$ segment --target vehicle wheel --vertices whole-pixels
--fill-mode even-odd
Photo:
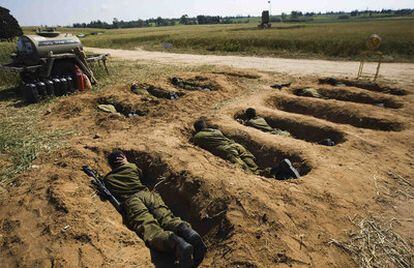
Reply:
[[[23,86],[23,96],[26,102],[29,103],[36,103],[40,102],[40,96],[37,88],[35,84],[27,84]]]

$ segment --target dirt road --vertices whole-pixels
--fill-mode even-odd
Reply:
[[[336,61],[318,60],[296,59],[273,58],[267,57],[225,56],[181,54],[150,51],[145,51],[140,49],[134,50],[107,49],[97,48],[87,48],[87,50],[96,53],[109,53],[114,57],[129,60],[134,60],[155,61],[168,64],[193,64],[222,65],[239,68],[256,69],[260,71],[273,71],[286,73],[292,75],[312,75],[337,76],[349,76],[354,77],[357,73],[359,62],[349,61]],[[383,78],[397,80],[412,83],[414,75],[414,64],[406,63],[383,63],[381,69],[380,74]],[[366,66],[366,72],[371,74],[375,73],[376,64],[371,63]]]

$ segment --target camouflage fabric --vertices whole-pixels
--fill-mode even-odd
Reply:
[[[176,233],[179,225],[183,223],[190,225],[177,217],[175,217],[168,207],[165,204],[159,194],[150,191],[146,189],[135,194],[125,201],[124,205],[125,209],[125,215],[127,226],[138,234],[150,248],[163,252],[172,252],[174,245],[171,244],[170,237],[173,233]]]
[[[179,98],[178,97],[178,95],[174,92],[173,92],[159,88],[153,87],[154,86],[150,86],[145,89],[150,93],[150,94],[158,98],[173,99]]]
[[[114,105],[108,104],[101,104],[97,106],[98,108],[99,109],[105,112],[109,113],[116,114],[118,113]]]
[[[142,84],[142,85],[133,84],[131,87],[132,92],[139,95],[143,95],[148,94],[154,96],[158,98],[171,99],[169,100],[178,99],[178,97],[179,97],[177,93],[172,91],[170,91],[160,88],[155,87],[151,85]]]
[[[245,124],[248,126],[258,129],[265,132],[268,132],[275,135],[290,136],[291,136],[289,132],[274,128],[273,128],[269,125],[265,119],[259,116],[255,116],[257,117],[247,120]]]
[[[320,94],[316,89],[312,88],[305,88],[301,90],[301,95],[304,96],[318,98],[322,98],[322,96]]]
[[[288,131],[284,131],[279,129],[274,128],[276,129],[273,129],[270,133],[275,135],[279,135],[289,137],[291,137],[291,135]]]
[[[125,214],[124,212],[125,221],[130,229],[136,232],[145,242],[149,247],[159,251],[168,252],[173,249],[169,238],[181,223],[189,224],[174,216],[158,194],[150,191],[141,183],[141,170],[135,164],[129,163],[113,170],[104,179],[105,184],[110,191],[123,203]]]
[[[273,131],[273,128],[270,126],[268,124],[264,118],[257,116],[255,117],[250,119],[246,121],[246,125],[263,131],[265,132],[269,132]]]
[[[202,148],[207,150],[214,154],[219,156],[233,163],[240,165],[243,169],[248,170],[258,175],[259,169],[255,161],[255,157],[245,148],[243,146],[224,136],[220,130],[211,128],[207,128],[198,132],[194,137],[194,143]]]
[[[116,198],[123,202],[133,194],[146,189],[146,187],[142,184],[140,179],[142,175],[141,171],[136,165],[132,163],[127,164],[119,167],[113,170],[105,176],[104,181],[106,186]]]

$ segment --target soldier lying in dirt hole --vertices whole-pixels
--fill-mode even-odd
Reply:
[[[292,178],[299,178],[300,176],[299,172],[293,167],[289,159],[284,159],[275,167],[264,170],[261,170],[255,162],[255,158],[254,155],[241,145],[223,135],[223,134],[220,130],[212,128],[208,128],[206,122],[203,120],[199,120],[194,123],[196,133],[194,136],[194,143],[200,147],[207,150],[216,155],[220,156],[229,161],[240,166],[245,170],[247,170],[257,175],[265,175],[273,177],[280,180]]]
[[[151,191],[141,183],[142,172],[135,164],[129,163],[125,155],[120,151],[113,151],[108,157],[108,162],[113,170],[105,176],[104,181],[106,186],[110,191],[123,205],[125,221],[130,229],[136,232],[145,242],[148,247],[154,250],[162,252],[170,252],[174,253],[181,267],[196,267],[203,261],[207,248],[199,234],[191,228],[190,224],[173,215],[173,214],[163,201],[160,195]]]
[[[289,137],[291,137],[291,135],[288,131],[284,131],[280,129],[271,127],[263,117],[259,116],[256,114],[256,110],[253,108],[247,108],[244,115],[245,120],[241,119],[237,119],[239,122],[247,126],[255,128],[261,130],[261,131],[270,133],[275,135],[279,135]],[[330,138],[326,138],[320,141],[319,140],[319,144],[327,146],[334,146],[335,142],[331,139]]]
[[[141,89],[142,90],[146,90],[149,94],[158,98],[162,98],[166,99],[175,100],[179,98],[179,95],[175,92],[170,91],[160,88],[150,85],[146,85],[144,84],[140,85],[135,83],[131,85],[131,91],[135,93],[136,94],[140,94]]]
[[[288,131],[284,131],[276,128],[272,128],[263,117],[257,116],[256,111],[256,110],[252,108],[248,108],[245,112],[246,121],[241,120],[242,123],[248,126],[258,129],[262,131],[271,133],[272,134],[286,136],[291,136],[291,135]]]

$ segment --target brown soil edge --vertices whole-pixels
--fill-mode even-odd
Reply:
[[[263,116],[268,123],[271,127],[287,131],[291,134],[293,138],[317,144],[323,140],[328,138],[335,142],[335,146],[342,143],[346,141],[346,134],[339,130],[337,130],[331,127],[320,124],[316,124],[309,122],[298,121],[290,117],[278,115],[263,111],[259,111],[258,115]],[[244,110],[241,110],[234,115],[234,119],[245,119],[244,114]]]
[[[213,243],[212,239],[223,239],[229,236],[232,225],[227,221],[225,213],[221,213],[220,216],[213,218],[208,215],[215,215],[227,210],[229,200],[224,199],[216,200],[212,204],[208,204],[213,199],[205,188],[203,179],[192,176],[188,171],[184,170],[177,171],[171,168],[162,158],[158,153],[153,153],[128,149],[126,150],[119,148],[117,149],[124,152],[130,162],[134,163],[143,171],[143,181],[152,191],[156,185],[156,190],[162,197],[168,207],[170,207],[174,214],[189,222],[201,235],[209,237],[211,243]]]
[[[281,160],[287,158],[291,161],[293,165],[298,171],[301,177],[305,176],[313,169],[310,163],[302,157],[300,152],[293,150],[282,150],[281,148],[271,145],[263,144],[256,140],[251,136],[247,133],[236,129],[225,126],[220,122],[216,122],[210,119],[207,119],[208,126],[220,129],[225,136],[231,139],[245,147],[249,151],[255,156],[255,161],[261,170],[266,170],[267,168],[271,168],[276,167]],[[215,155],[225,160],[227,159],[220,155]],[[191,137],[190,140],[191,143]]]
[[[385,131],[402,131],[404,128],[404,124],[395,120],[392,121],[388,119],[364,115],[348,106],[341,106],[335,103],[331,103],[327,101],[318,99],[311,99],[304,97],[300,97],[294,98],[286,96],[279,96],[275,97],[271,97],[269,101],[275,108],[287,112],[313,116],[322,119],[341,124],[348,124],[360,128],[364,128]]]
[[[317,88],[316,90],[323,98],[330,99],[366,104],[371,104],[376,106],[380,106],[382,105],[386,108],[390,108],[397,109],[402,107],[403,105],[401,102],[393,98],[382,96],[378,94],[372,95],[374,94],[369,94],[365,92],[357,92],[351,91],[349,88],[345,89],[339,87],[335,88],[329,88],[331,89],[323,88]],[[302,91],[308,87],[295,87],[289,90],[293,94],[297,96],[308,97],[313,97],[311,96],[306,96],[306,94]]]
[[[69,141],[69,147],[49,155],[41,155],[34,164],[39,166],[23,173],[11,191],[9,202],[0,208],[2,219],[0,240],[3,264],[7,266],[41,266],[50,267],[72,266],[153,266],[148,250],[142,241],[122,224],[122,219],[108,202],[102,202],[93,195],[88,178],[79,169],[85,162],[103,172],[108,170],[103,153],[117,147],[132,152],[129,156],[132,162],[135,152],[147,152],[148,162],[156,162],[157,154],[161,157],[160,163],[154,165],[163,170],[163,162],[173,175],[165,177],[191,188],[202,187],[192,192],[201,199],[209,198],[218,208],[203,199],[194,212],[185,213],[179,203],[174,211],[197,225],[197,219],[225,217],[223,226],[219,223],[203,234],[208,243],[209,251],[202,267],[224,267],[228,266],[255,267],[293,266],[340,267],[356,266],[348,253],[328,243],[331,239],[347,240],[347,231],[354,229],[348,218],[357,214],[363,217],[374,214],[386,218],[396,218],[399,223],[392,226],[411,243],[413,235],[409,209],[414,202],[403,194],[412,194],[412,188],[401,180],[387,175],[389,171],[402,176],[410,183],[412,178],[410,151],[413,146],[411,128],[401,132],[379,132],[331,123],[304,115],[282,112],[264,102],[276,92],[265,88],[275,80],[284,78],[263,74],[260,84],[246,86],[251,80],[238,81],[219,75],[224,90],[211,93],[191,92],[176,102],[164,101],[152,106],[148,115],[134,119],[111,118],[96,109],[96,95],[87,93],[56,100],[50,107],[52,112],[44,116],[46,130],[68,126],[78,130],[80,135]],[[219,127],[229,135],[249,135],[249,139],[271,148],[280,146],[279,151],[299,154],[313,169],[304,179],[282,182],[250,175],[187,142],[192,122],[201,116],[211,114],[221,119]],[[347,142],[332,148],[319,146],[288,138],[270,139],[267,134],[239,125],[231,118],[238,109],[229,112],[231,103],[240,107],[265,106],[275,114],[329,126],[347,133]],[[398,110],[388,110],[362,105],[349,105],[359,112],[381,117],[385,115],[411,126],[413,108],[409,104]],[[133,104],[126,99],[135,98],[128,89],[110,88],[96,94],[105,96],[116,95],[122,102]],[[156,187],[161,191],[170,185],[161,183]],[[135,160],[139,165],[147,160]],[[82,149],[85,143],[89,149]],[[167,204],[174,206],[174,200]]]
[[[350,87],[355,87],[371,91],[401,96],[407,95],[408,93],[406,90],[399,88],[390,87],[390,86],[381,85],[377,83],[369,81],[357,80],[340,79],[332,78],[321,78],[323,79],[319,79],[319,83],[322,84],[327,84],[335,86],[339,84],[343,84]]]

